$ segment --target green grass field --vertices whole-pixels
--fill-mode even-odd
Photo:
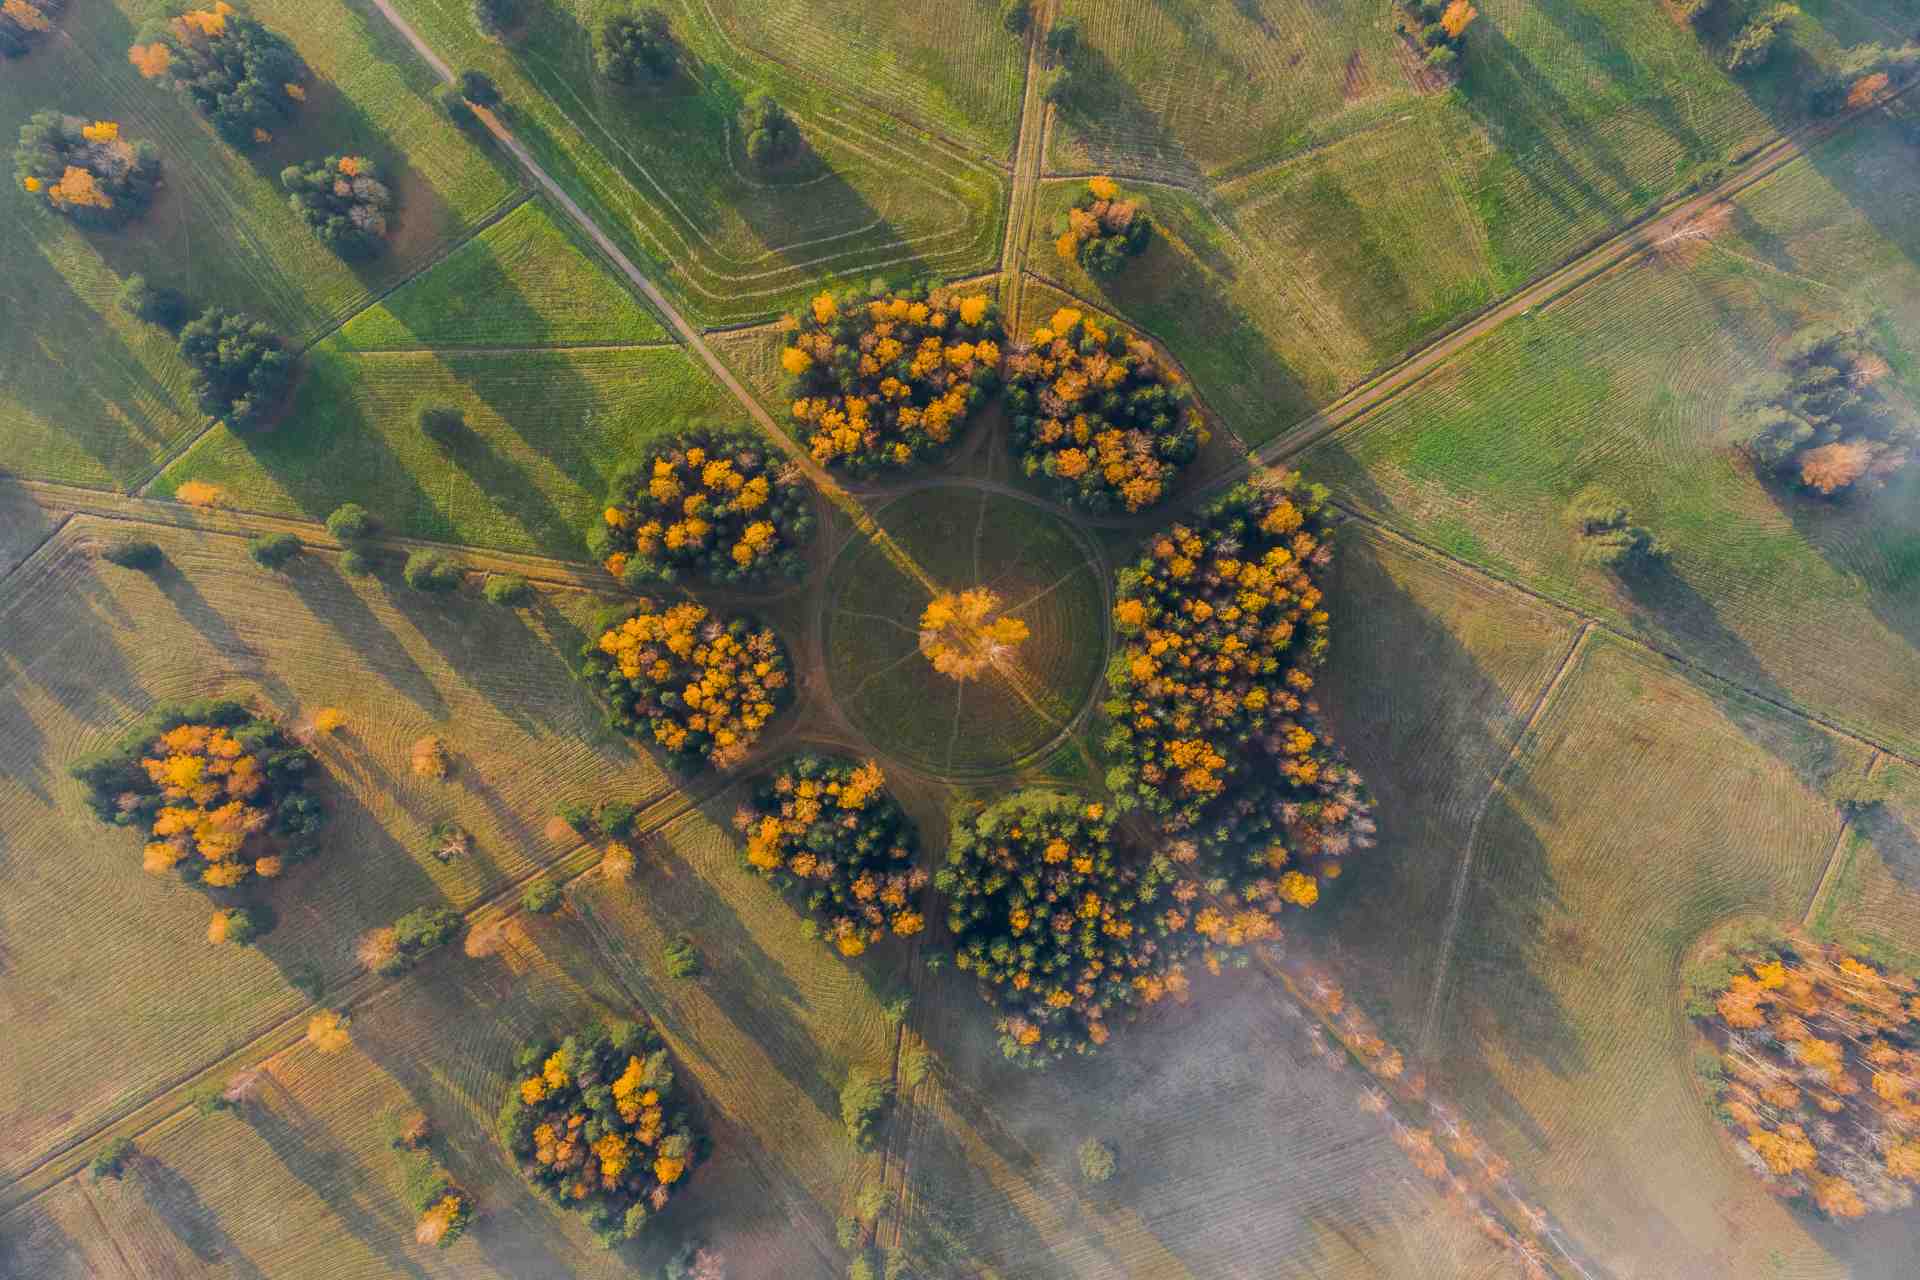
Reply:
[[[114,304],[121,279],[136,272],[186,293],[197,304],[240,308],[266,319],[296,344],[309,341],[381,290],[426,263],[511,196],[517,179],[459,135],[430,97],[432,76],[361,0],[312,5],[293,0],[261,0],[253,12],[293,40],[317,76],[298,130],[245,157],[220,142],[183,97],[144,82],[125,57],[141,21],[162,11],[159,3],[128,0],[75,6],[61,22],[64,36],[9,66],[0,88],[0,119],[10,131],[41,107],[121,121],[125,137],[152,140],[163,153],[165,185],[149,214],[123,232],[81,232],[43,209],[9,181],[0,209],[21,234],[9,238],[0,293],[11,317],[0,350],[0,462],[23,474],[106,486],[142,479],[166,452],[202,423],[168,336],[122,315]],[[340,152],[368,154],[391,176],[401,206],[388,253],[364,267],[349,266],[324,247],[287,206],[277,175],[288,162]]]
[[[1674,648],[1755,689],[1808,707],[1910,751],[1920,739],[1915,572],[1920,566],[1920,521],[1913,515],[1920,478],[1904,474],[1883,492],[1818,503],[1763,487],[1722,434],[1731,390],[1765,366],[1767,350],[1803,321],[1826,316],[1875,315],[1899,365],[1909,370],[1916,326],[1914,228],[1889,219],[1920,194],[1911,168],[1896,168],[1902,145],[1883,132],[1858,133],[1785,170],[1736,202],[1720,236],[1617,271],[1563,302],[1508,324],[1405,395],[1298,459],[1357,509]],[[1585,561],[1564,509],[1583,485],[1602,484],[1674,548],[1669,569],[1621,579]]]
[[[346,579],[331,553],[309,552],[277,575],[250,562],[241,539],[186,530],[144,529],[165,550],[170,567],[150,577],[95,562],[89,549],[123,525],[81,516],[7,584],[0,611],[8,651],[0,661],[0,753],[0,1007],[33,1029],[34,1052],[0,1058],[7,1102],[0,1105],[0,1171],[8,1175],[263,1031],[304,1004],[286,975],[311,964],[337,983],[353,970],[356,934],[419,904],[470,905],[574,846],[571,836],[548,834],[547,822],[560,801],[614,796],[644,803],[671,790],[660,768],[603,727],[601,709],[567,671],[586,597],[561,592],[521,615],[465,597],[427,600],[396,581]],[[105,746],[153,702],[219,694],[254,697],[293,723],[330,704],[347,712],[347,728],[317,743],[330,818],[323,857],[291,873],[270,892],[283,924],[255,950],[216,949],[204,943],[208,898],[174,879],[141,874],[138,834],[95,824],[65,770],[72,759]],[[408,768],[412,742],[429,732],[442,736],[457,765],[447,783],[419,780]],[[458,821],[476,837],[471,858],[444,864],[427,853],[429,829],[442,818]],[[58,1078],[57,1096],[28,1086],[28,1078]]]
[[[359,501],[398,533],[503,549],[583,559],[585,530],[602,505],[613,473],[651,440],[689,419],[724,413],[733,402],[678,348],[603,348],[463,354],[457,351],[351,352],[343,341],[329,341],[309,354],[303,380],[278,427],[241,436],[221,426],[208,434],[160,477],[154,492],[167,496],[189,480],[216,483],[243,509],[320,519],[343,501]],[[464,411],[468,434],[444,449],[420,433],[416,420],[420,408],[444,404]]]
[[[665,342],[668,333],[660,320],[582,242],[578,232],[542,199],[526,203],[457,248],[448,258],[351,319],[339,332],[337,346],[354,351],[429,349],[550,347]]]
[[[1920,971],[1920,770],[1900,762],[1882,761],[1874,777],[1885,798],[1855,816],[1830,883],[1809,922],[1815,935],[1842,942],[1910,972]]]
[[[876,545],[857,543],[841,554],[826,583],[828,615],[824,637],[829,679],[840,707],[882,754],[938,775],[996,773],[1050,742],[1069,724],[1090,696],[1104,666],[1107,630],[1101,573],[1077,532],[1039,505],[973,487],[949,486],[915,491],[876,512],[878,522],[939,586],[960,592],[981,584],[1000,596],[1007,615],[1027,623],[1030,634],[1017,653],[1021,697],[1012,678],[996,673],[959,684],[935,672],[918,647],[918,621],[929,597],[921,585],[894,567]]]
[[[1829,787],[1866,769],[1868,750],[1715,686],[1699,687],[1656,658],[1597,633],[1527,739],[1513,768],[1494,792],[1471,853],[1471,880],[1450,965],[1440,975],[1439,1020],[1424,1059],[1429,1076],[1593,1255],[1615,1267],[1687,1274],[1892,1277],[1902,1264],[1884,1235],[1827,1233],[1770,1197],[1732,1150],[1691,1073],[1692,1034],[1681,1011],[1680,970],[1686,953],[1716,924],[1745,915],[1793,924],[1806,912],[1840,830]],[[1911,1222],[1886,1229],[1911,1237]]]
[[[453,65],[485,68],[507,96],[505,120],[559,183],[702,324],[762,319],[794,305],[824,280],[864,284],[873,276],[953,275],[985,269],[998,257],[1006,179],[994,162],[900,128],[897,122],[729,42],[703,7],[679,6],[670,15],[684,52],[681,73],[661,89],[621,90],[596,75],[589,38],[605,6],[586,0],[543,6],[510,47],[480,38],[462,0],[404,0],[397,6]],[[779,174],[759,175],[746,161],[735,117],[748,92],[764,87],[775,93],[801,123],[810,151]]]

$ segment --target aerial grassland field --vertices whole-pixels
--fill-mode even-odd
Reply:
[[[897,121],[836,90],[790,74],[781,63],[741,50],[718,28],[704,4],[668,6],[682,64],[663,86],[621,90],[594,72],[590,37],[607,10],[592,0],[568,0],[538,9],[509,44],[481,38],[461,0],[400,0],[397,6],[454,66],[483,68],[498,81],[506,100],[502,117],[577,202],[699,322],[716,325],[766,318],[794,305],[825,280],[864,284],[875,275],[960,275],[990,267],[999,253],[1006,181],[999,159],[902,130]],[[774,173],[761,173],[748,162],[736,117],[746,98],[759,88],[771,91],[798,121],[807,144],[805,153]]]
[[[1913,589],[1920,556],[1915,477],[1903,472],[1885,489],[1825,502],[1763,484],[1725,438],[1731,397],[1797,326],[1813,319],[1875,316],[1909,394],[1920,275],[1909,255],[1920,242],[1920,223],[1898,215],[1920,207],[1920,188],[1894,137],[1869,129],[1822,148],[1742,196],[1707,235],[1617,270],[1569,298],[1508,324],[1396,400],[1296,459],[1353,507],[1458,555],[1611,620],[1772,697],[1787,699],[1910,752],[1920,743],[1920,598]],[[1602,485],[1674,549],[1667,568],[1622,577],[1584,560],[1566,506],[1585,485]]]
[[[1617,1274],[1896,1276],[1905,1262],[1886,1242],[1912,1231],[1895,1216],[1882,1235],[1833,1233],[1772,1199],[1736,1155],[1693,1073],[1695,1038],[1682,1011],[1681,973],[1688,954],[1714,926],[1747,916],[1796,925],[1808,909],[1841,830],[1831,790],[1865,775],[1870,750],[1706,681],[1699,683],[1636,647],[1596,632],[1532,730],[1480,823],[1451,963],[1439,974],[1438,1022],[1420,1057],[1431,1080],[1510,1161],[1548,1210],[1575,1224],[1585,1248]]]
[[[119,282],[134,272],[186,293],[196,308],[220,304],[265,319],[295,346],[311,340],[387,287],[424,265],[513,196],[518,179],[458,132],[430,96],[435,82],[371,8],[354,0],[315,5],[296,0],[261,0],[253,12],[294,41],[316,76],[296,129],[245,156],[220,141],[184,96],[144,81],[126,58],[142,22],[163,12],[163,4],[127,0],[71,6],[59,36],[30,58],[9,62],[0,87],[0,118],[19,123],[40,108],[120,122],[125,138],[152,141],[161,151],[164,186],[146,217],[118,232],[82,232],[48,212],[10,180],[0,201],[0,217],[22,232],[7,239],[0,288],[10,318],[0,350],[0,428],[9,470],[103,486],[143,479],[163,453],[204,422],[186,390],[186,374],[165,334],[118,311]],[[282,166],[332,153],[366,154],[389,176],[399,201],[395,233],[382,257],[352,266],[335,255],[291,212],[278,178]]]
[[[359,501],[396,533],[581,560],[589,521],[602,509],[613,473],[651,441],[689,420],[736,411],[707,373],[679,348],[666,346],[497,351],[351,351],[345,338],[327,341],[307,355],[305,374],[278,429],[241,435],[221,426],[210,431],[162,474],[152,491],[165,496],[194,481],[218,485],[235,507],[318,520],[344,501]],[[420,432],[418,413],[436,405],[461,410],[467,428],[443,446]]]
[[[469,906],[574,847],[575,838],[546,830],[557,803],[615,797],[643,805],[672,791],[661,768],[601,726],[601,711],[568,672],[586,597],[562,591],[522,614],[463,598],[430,600],[387,579],[348,579],[331,553],[308,552],[278,575],[251,562],[240,538],[156,528],[141,531],[164,548],[169,565],[151,576],[98,563],[91,548],[125,526],[82,516],[8,579],[0,605],[0,929],[7,961],[0,973],[0,1004],[12,1025],[33,1025],[36,1053],[0,1055],[8,1101],[0,1110],[5,1172],[10,1175],[265,1030],[306,1004],[287,977],[309,964],[335,983],[354,972],[356,935],[415,906]],[[331,705],[346,713],[346,728],[317,740],[329,816],[324,856],[291,872],[272,888],[284,925],[254,950],[207,947],[208,896],[173,879],[141,874],[139,833],[96,824],[65,768],[85,753],[106,747],[153,703],[218,695],[253,698],[294,724]],[[441,736],[455,763],[447,782],[420,779],[410,771],[411,744],[428,733]],[[449,818],[474,835],[472,856],[445,864],[429,854],[429,829]]]
[[[1883,759],[1875,769],[1873,793],[1879,802],[1855,814],[1829,884],[1808,923],[1816,936],[1835,939],[1910,972],[1920,960],[1920,770],[1909,764]]]

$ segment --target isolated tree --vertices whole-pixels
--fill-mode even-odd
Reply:
[[[1728,46],[1726,64],[1729,70],[1738,73],[1756,70],[1771,62],[1782,40],[1801,13],[1793,4],[1779,3],[1753,14]]]
[[[310,71],[289,42],[256,20],[238,12],[232,5],[220,0],[209,9],[190,10],[162,23],[149,24],[129,53],[129,60],[145,78],[170,85],[186,93],[225,141],[244,149],[271,141],[276,131],[291,123],[305,97]]]
[[[16,178],[25,191],[44,200],[48,208],[83,226],[119,228],[145,213],[161,180],[160,155],[150,142],[130,143],[123,138],[120,124],[110,120],[91,121],[45,109],[35,113],[21,129],[14,157]]]
[[[269,416],[282,400],[292,378],[293,360],[280,339],[267,325],[230,311],[212,307],[180,332],[179,353],[192,371],[192,384],[200,409],[238,431],[254,425]]]
[[[1082,1175],[1088,1182],[1096,1185],[1108,1182],[1115,1174],[1117,1165],[1111,1148],[1095,1139],[1089,1138],[1082,1141],[1076,1150],[1077,1160]]]
[[[410,769],[415,776],[435,780],[444,780],[448,775],[450,767],[447,749],[441,739],[434,735],[427,735],[415,741],[410,750]]]
[[[99,552],[100,557],[117,566],[144,571],[156,570],[164,561],[164,554],[158,545],[149,540],[127,537],[116,537],[103,544]]]
[[[841,1115],[846,1132],[857,1148],[863,1151],[871,1150],[876,1141],[878,1127],[892,1099],[892,1083],[857,1067],[849,1074],[840,1091]]]
[[[190,314],[190,303],[178,290],[151,285],[143,274],[135,273],[125,278],[118,302],[124,311],[146,323],[154,324],[176,333],[184,325]]]
[[[595,48],[596,63],[601,74],[618,84],[631,85],[648,80],[663,81],[672,71],[677,57],[667,17],[659,8],[648,7],[636,13],[618,13],[610,15],[603,21]]]
[[[352,1043],[345,1016],[334,1010],[323,1010],[310,1017],[306,1034],[307,1042],[324,1054],[336,1053],[348,1047]]]
[[[772,97],[763,93],[757,93],[748,99],[743,112],[742,125],[748,157],[755,164],[763,168],[771,168],[790,161],[799,154],[802,142],[798,127],[782,106]]]
[[[485,71],[470,68],[460,73],[458,84],[461,95],[469,102],[483,106],[491,107],[501,102],[501,95],[496,84]]]
[[[1570,509],[1570,518],[1588,557],[1598,564],[1617,570],[1640,568],[1665,560],[1669,553],[1668,547],[1643,527],[1632,523],[1628,509],[1601,491],[1589,489],[1577,495]]]
[[[1024,37],[1032,25],[1032,0],[1006,0],[1002,14],[1003,27],[1011,34]]]
[[[65,0],[0,0],[0,58],[22,57],[31,50],[35,43],[52,31],[54,21],[64,9]]]
[[[1030,633],[1026,623],[1003,613],[1003,601],[992,591],[982,587],[937,595],[925,608],[919,621],[919,649],[938,673],[960,682],[977,679],[989,669],[1010,663]]]
[[[366,258],[381,252],[395,201],[391,189],[379,179],[377,167],[364,156],[334,156],[304,165],[288,165],[279,176],[295,212],[302,217],[322,241],[346,258]]]
[[[89,1171],[95,1181],[106,1179],[118,1179],[138,1152],[134,1141],[131,1137],[122,1136],[111,1140],[90,1162]]]
[[[421,408],[417,415],[417,425],[421,433],[436,444],[444,448],[451,447],[463,437],[467,431],[463,411],[453,406],[438,405]]]
[[[1124,197],[1112,178],[1098,175],[1088,181],[1087,187],[1065,214],[1064,228],[1056,240],[1056,251],[1063,259],[1075,261],[1095,276],[1112,276],[1121,270],[1129,259],[1143,251],[1152,238],[1153,223],[1140,198]]]
[[[472,0],[471,12],[474,25],[484,37],[498,38],[520,21],[522,9],[521,0]]]
[[[702,970],[702,961],[696,945],[691,937],[683,934],[669,940],[663,950],[662,957],[665,969],[670,977],[684,979],[698,976]]]
[[[542,876],[529,883],[521,895],[521,907],[532,914],[548,914],[557,909],[560,904],[562,896],[559,884],[550,877]]]
[[[276,533],[255,536],[248,541],[247,548],[250,558],[264,567],[277,570],[282,568],[301,552],[302,544],[297,537],[289,533]]]
[[[438,90],[436,95],[448,117],[456,127],[464,130],[478,128],[479,120],[469,100],[457,86],[449,85]]]
[[[377,522],[365,508],[358,503],[348,502],[342,504],[329,514],[325,522],[330,535],[344,543],[354,543],[372,536],[378,530]]]

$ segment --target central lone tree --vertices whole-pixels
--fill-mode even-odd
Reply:
[[[988,668],[1008,662],[1030,633],[1025,622],[1005,615],[1000,597],[986,588],[974,588],[959,593],[945,592],[932,599],[920,618],[919,647],[939,673],[962,682],[979,678]]]

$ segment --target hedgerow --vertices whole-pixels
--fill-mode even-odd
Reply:
[[[850,292],[839,298],[825,292],[815,297],[806,313],[792,322],[793,334],[781,354],[782,367],[794,378],[791,409],[815,461],[863,474],[906,467],[945,451],[986,395],[997,387],[1003,334],[996,305],[986,296],[941,286],[922,296],[917,291],[887,292],[867,297]]]
[[[1117,328],[1107,329],[1071,308],[1062,308],[1033,333],[1031,343],[1017,345],[1006,359],[1012,444],[1027,475],[1045,475],[1064,499],[1097,514],[1121,508],[1134,513],[1160,500],[1179,471],[1192,461],[1207,436],[1187,388],[1152,345]]]
[[[907,937],[922,931],[925,921],[911,898],[927,884],[927,872],[913,865],[918,837],[910,820],[886,788],[879,765],[801,755],[790,760],[761,782],[750,803],[735,814],[735,825],[746,837],[744,856],[749,868],[778,886],[802,894],[817,931],[843,955],[857,956],[889,935]]]

